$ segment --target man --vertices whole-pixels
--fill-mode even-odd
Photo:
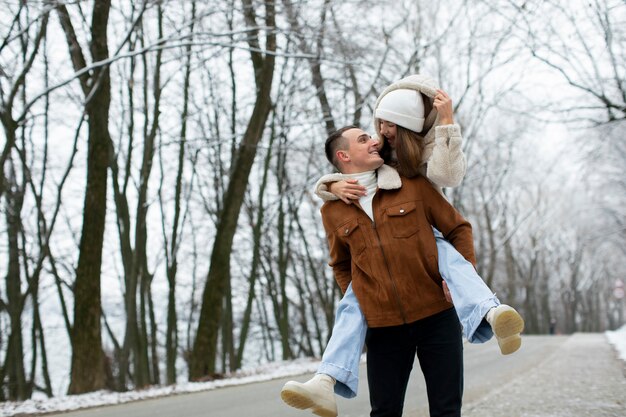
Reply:
[[[438,229],[467,260],[475,264],[471,226],[424,177],[406,178],[384,164],[378,153],[378,142],[360,129],[350,126],[333,133],[326,142],[326,156],[343,174],[359,176],[359,184],[368,186],[367,195],[356,204],[347,205],[340,201],[326,202],[320,211],[328,239],[332,267],[337,281],[344,293],[350,283],[369,326],[366,337],[368,379],[372,409],[371,416],[401,416],[406,388],[416,353],[426,382],[431,416],[460,416],[463,380],[461,328],[452,304],[446,300],[442,288],[442,279],[438,272],[436,243],[431,227]]]

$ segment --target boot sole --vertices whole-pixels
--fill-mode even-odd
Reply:
[[[521,338],[519,334],[514,335],[503,339],[497,338],[498,344],[502,355],[508,355],[513,353],[517,351],[521,346],[521,342],[522,342]]]
[[[287,404],[292,407],[303,410],[310,408],[313,413],[322,417],[337,417],[337,411],[327,407],[316,404],[309,396],[307,391],[300,389],[300,387],[287,383],[281,391],[281,399]]]
[[[503,339],[513,336],[522,332],[524,328],[524,321],[517,311],[512,308],[501,311],[494,319],[494,324],[492,327],[496,337]]]
[[[499,313],[494,319],[494,324],[492,327],[500,348],[502,354],[506,355],[516,352],[521,346],[521,339],[520,334],[524,328],[524,321],[517,311],[509,307]]]

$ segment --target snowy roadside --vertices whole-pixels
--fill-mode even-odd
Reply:
[[[299,359],[294,361],[272,363],[252,369],[244,370],[226,378],[207,382],[192,383],[188,382],[166,387],[155,387],[143,390],[121,393],[102,391],[87,394],[28,400],[23,402],[10,402],[0,403],[0,416],[9,416],[70,411],[85,408],[123,403],[140,400],[179,394],[210,390],[223,387],[247,384],[315,372],[320,361],[309,359]],[[626,364],[626,324],[617,330],[604,332],[608,340],[615,349],[619,358]]]
[[[223,379],[206,382],[189,382],[181,383],[171,386],[153,387],[142,390],[132,391],[122,393],[107,391],[100,391],[87,394],[62,396],[51,398],[33,399],[22,402],[8,402],[0,403],[0,417],[9,416],[71,411],[86,408],[108,405],[119,404],[140,400],[194,392],[205,391],[219,388],[265,381],[315,372],[319,364],[319,360],[307,359],[298,359],[293,361],[276,362],[250,369],[240,371]]]
[[[621,328],[614,331],[609,331],[605,332],[608,340],[613,345],[617,352],[619,358],[626,362],[626,325],[623,325]]]

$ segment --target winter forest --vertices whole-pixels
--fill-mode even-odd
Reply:
[[[431,75],[452,98],[469,166],[461,186],[445,190],[448,199],[472,223],[480,275],[501,299],[516,307],[525,318],[527,334],[595,332],[618,328],[624,321],[625,302],[619,291],[626,269],[626,189],[626,3],[622,0],[399,0],[0,0],[0,280],[0,401],[108,390],[120,391],[215,378],[251,364],[321,355],[328,339],[341,293],[334,281],[319,212],[322,202],[312,191],[317,178],[334,170],[323,153],[327,133],[351,123],[373,133],[372,108],[379,93],[394,80],[416,72]]]

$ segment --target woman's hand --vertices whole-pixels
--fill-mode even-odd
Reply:
[[[452,299],[451,294],[447,285],[445,281],[442,281],[442,284],[444,295],[447,301],[452,303],[453,302]]]
[[[358,180],[354,179],[349,179],[331,183],[329,186],[329,191],[333,194],[340,198],[343,202],[347,204],[351,204],[353,202],[350,200],[358,200],[362,196],[366,195],[366,188],[358,184]]]
[[[437,111],[439,115],[439,121],[440,125],[446,125],[454,123],[453,118],[453,114],[452,101],[445,91],[437,88],[437,93],[434,98],[433,106]]]

